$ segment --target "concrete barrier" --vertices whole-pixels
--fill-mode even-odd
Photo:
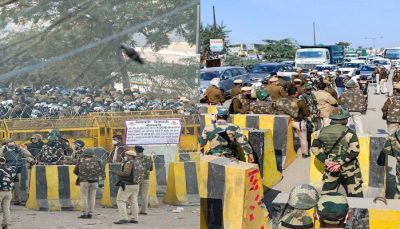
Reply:
[[[116,207],[116,200],[118,192],[119,186],[116,186],[119,180],[118,176],[110,172],[112,170],[121,170],[123,164],[119,163],[109,163],[105,165],[105,174],[104,187],[103,194],[101,200],[100,205],[106,207]],[[150,180],[149,186],[149,190],[148,194],[149,202],[150,207],[158,207],[159,204],[157,194],[156,171],[153,169],[150,173],[149,181]],[[152,167],[154,168],[154,163]]]
[[[210,105],[202,104],[198,104],[199,109],[199,113],[202,114],[215,114],[217,113],[217,109],[223,106]]]
[[[377,135],[373,136],[363,136],[359,137],[360,149],[360,153],[358,158],[362,175],[363,180],[363,184],[362,184],[365,197],[370,197],[385,196],[386,190],[386,181],[388,172],[386,167],[381,167],[376,164],[376,161],[379,155],[383,148],[386,137],[383,135]],[[322,188],[322,175],[324,170],[324,166],[312,153],[310,164],[310,180],[311,184],[320,189]]]
[[[267,129],[271,130],[275,151],[278,169],[281,171],[289,166],[296,158],[296,152],[294,148],[294,134],[291,122],[292,122],[290,117],[285,115],[258,115],[254,114],[245,115],[237,114],[235,115],[231,115],[228,121],[237,125],[241,128],[254,129]],[[215,118],[211,115],[200,115],[200,126],[201,132],[204,128],[204,127],[211,124],[211,121]]]
[[[201,158],[200,165],[201,178],[200,179],[200,197],[201,201],[200,224],[200,228],[219,228],[240,229],[244,228],[255,229],[267,228],[266,219],[268,212],[262,207],[261,202],[263,198],[263,191],[258,165],[235,161],[223,158],[208,155]]]
[[[190,153],[177,153],[175,159],[175,161],[182,161],[180,162],[189,161],[199,161],[200,159],[200,153],[198,152],[192,152]]]
[[[345,228],[350,229],[356,228],[377,229],[394,229],[399,228],[400,222],[400,200],[387,200],[387,205],[379,201],[375,203],[373,198],[363,198],[347,197],[352,217],[351,219],[347,221]],[[273,200],[270,212],[270,219],[269,223],[272,228],[279,223],[279,218],[288,200],[289,194],[285,193],[281,193]],[[313,216],[314,210],[312,209],[307,212],[311,218]],[[318,220],[315,220],[315,228],[319,228],[319,224]],[[291,209],[286,207],[285,214],[289,213]]]
[[[169,163],[168,180],[166,193],[164,197],[164,202],[168,204],[175,205],[186,205],[199,204],[199,193],[198,182],[200,178],[199,169],[199,162],[191,161],[186,161],[184,162],[173,162]]]
[[[80,189],[75,184],[77,176],[73,172],[74,166],[59,165],[48,165],[44,166],[40,165],[38,166],[33,166],[31,172],[30,187],[29,196],[26,205],[27,208],[35,210],[48,211],[57,211],[80,210]]]

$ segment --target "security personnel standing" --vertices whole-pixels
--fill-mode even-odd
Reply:
[[[240,79],[236,80],[234,80],[234,88],[231,89],[231,98],[232,98],[240,94],[241,94],[241,89],[243,81]]]
[[[77,218],[88,219],[92,218],[94,210],[96,197],[96,192],[98,188],[98,183],[99,179],[103,174],[102,168],[102,164],[98,158],[94,157],[94,153],[93,149],[85,149],[82,156],[79,160],[73,171],[78,177],[77,183],[80,187],[81,203],[82,209],[82,215]]]
[[[211,125],[205,127],[199,139],[200,151],[207,154],[231,158],[244,159],[244,156],[241,156],[237,149],[234,145],[234,143],[238,143],[241,147],[244,152],[249,158],[249,162],[253,162],[254,160],[252,149],[247,139],[241,132],[239,127],[235,124],[227,123],[227,120],[229,115],[228,110],[224,109],[218,109],[217,114],[217,121]],[[208,152],[204,152],[204,148],[208,141],[210,142],[210,148]]]
[[[85,143],[81,140],[78,139],[74,141],[74,146],[73,151],[71,156],[74,163],[78,162],[81,157],[82,157],[84,152],[86,148],[85,147]]]
[[[387,122],[387,126],[388,132],[390,134],[396,133],[395,132],[400,129],[400,83],[397,83],[393,85],[393,96],[388,98],[382,108],[383,116],[383,120],[384,118]]]
[[[123,142],[123,140],[122,135],[116,134],[117,135],[113,135],[112,140],[113,148],[111,152],[109,154],[108,162],[111,163],[118,163],[122,162],[125,155],[126,150],[127,152],[127,147]]]
[[[337,228],[346,228],[346,222],[352,217],[349,214],[349,206],[346,197],[341,194],[337,192],[331,192],[321,196],[317,204],[315,216],[316,220],[319,220],[320,224],[320,229]]]
[[[311,145],[311,134],[315,131],[317,130],[318,120],[319,114],[319,110],[317,106],[317,101],[315,96],[312,92],[312,88],[313,89],[312,85],[308,83],[304,85],[305,92],[299,96],[299,100],[300,100],[304,101],[308,108],[309,108],[310,114],[307,118],[306,124],[307,130],[307,135],[308,149]]]
[[[149,181],[150,171],[154,170],[153,169],[153,162],[151,157],[146,155],[144,155],[144,148],[141,146],[135,146],[134,148],[137,154],[137,159],[143,164],[144,170],[144,179],[140,185],[139,186],[139,191],[140,207],[139,214],[146,215],[147,215],[148,201]]]
[[[27,158],[26,159],[29,163],[33,163],[33,159],[29,151],[25,148],[18,147],[12,139],[3,139],[3,144],[5,144],[0,150],[0,157],[4,157],[8,166],[15,166],[16,168],[17,177],[14,183],[15,187],[14,192],[14,205],[20,205],[21,201],[21,183],[20,181],[21,177],[21,173],[25,165],[23,158]]]
[[[219,78],[215,78],[211,80],[210,85],[206,90],[204,94],[209,104],[214,105],[221,105],[225,102],[225,98],[224,94],[220,88],[219,87],[219,82],[220,82]]]
[[[31,153],[33,158],[36,158],[38,154],[42,148],[45,143],[42,140],[42,136],[39,134],[33,134],[30,139],[31,143],[27,144],[27,150]]]
[[[10,166],[6,164],[6,160],[4,157],[0,157],[0,202],[3,215],[2,225],[2,229],[7,229],[9,224],[10,216],[10,205],[12,197],[12,191],[14,187],[14,183],[13,181],[16,177],[17,176],[16,172],[16,168],[14,166]]]
[[[398,83],[400,83],[400,71],[399,67],[396,67],[393,74],[392,82],[393,84]]]
[[[361,117],[362,114],[366,112],[367,108],[367,104],[363,93],[360,89],[358,85],[353,80],[349,80],[346,84],[346,86],[347,90],[343,93],[338,102],[343,108],[344,108],[351,113],[350,114],[355,126],[357,135],[361,135],[364,134],[363,129]]]
[[[355,132],[347,127],[347,122],[350,115],[346,110],[340,108],[338,112],[329,116],[332,120],[331,125],[325,127],[320,130],[315,132],[315,138],[312,143],[311,152],[315,155],[317,159],[325,165],[325,171],[322,179],[323,181],[322,194],[334,191],[336,191],[341,183],[344,187],[348,196],[355,197],[363,197],[361,173],[358,160],[360,149],[358,138]]]
[[[119,184],[119,188],[117,196],[117,203],[119,215],[119,221],[114,222],[114,224],[122,224],[133,223],[138,224],[138,214],[139,210],[138,205],[138,199],[139,187],[140,183],[144,180],[144,168],[142,163],[136,158],[137,154],[134,150],[129,150],[125,153],[127,160],[122,166],[122,171],[117,171],[111,170],[111,172],[118,175],[120,180]],[[127,208],[127,203],[130,197],[131,198],[132,218],[131,220],[128,219]]]
[[[398,131],[390,135],[388,139],[385,143],[384,145],[384,149],[380,156],[378,160],[378,165],[383,166],[385,166],[386,157],[385,155],[393,156],[397,160],[396,169],[396,188],[395,199],[400,199],[400,130],[398,130]]]
[[[252,88],[250,87],[242,87],[241,89],[242,93],[233,97],[229,108],[229,112],[232,114],[246,114],[248,111],[249,113],[251,100],[250,98],[251,94],[250,95]]]
[[[43,146],[41,151],[40,152],[37,157],[37,160],[39,164],[50,165],[61,164],[63,159],[65,155],[62,153],[64,152],[61,146],[58,142],[56,137],[49,135],[47,144]]]
[[[265,90],[258,90],[256,93],[257,100],[250,103],[250,113],[255,114],[274,114],[274,110],[272,101],[269,100],[269,95],[267,91]]]
[[[269,84],[265,89],[269,94],[273,102],[281,98],[286,98],[287,96],[287,94],[285,90],[282,86],[279,85],[279,79],[275,77],[273,77],[269,79]]]

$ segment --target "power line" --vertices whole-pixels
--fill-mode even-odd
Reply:
[[[67,52],[61,55],[53,57],[47,60],[36,63],[32,65],[20,68],[4,74],[0,75],[0,80],[6,80],[15,76],[35,70],[41,68],[46,65],[53,62],[60,61],[68,57],[74,56],[82,52],[96,47],[100,45],[111,41],[117,38],[136,31],[142,28],[150,25],[154,23],[162,20],[170,16],[174,15],[192,7],[196,5],[198,1],[192,1],[187,4],[179,7],[169,12],[154,18],[146,22],[141,23],[138,25],[134,26],[112,35],[95,42],[93,42],[81,47]]]

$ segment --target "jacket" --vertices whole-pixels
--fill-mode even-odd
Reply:
[[[317,100],[317,106],[320,112],[320,117],[323,118],[329,118],[329,116],[334,109],[337,104],[337,101],[331,94],[324,90],[319,90],[315,92],[314,93],[314,94]]]

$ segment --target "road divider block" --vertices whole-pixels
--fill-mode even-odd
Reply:
[[[200,161],[200,199],[201,203],[200,222],[200,228],[219,228],[240,229],[244,228],[255,229],[260,229],[267,228],[267,218],[268,214],[265,208],[262,207],[263,191],[260,173],[258,165],[236,161],[224,158],[208,155],[202,157]]]
[[[183,162],[188,161],[199,161],[200,159],[200,153],[198,152],[192,152],[188,153],[177,153],[175,157],[175,161],[179,162],[179,161]]]

